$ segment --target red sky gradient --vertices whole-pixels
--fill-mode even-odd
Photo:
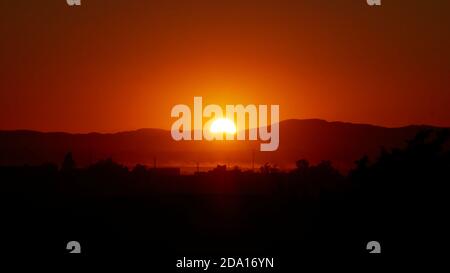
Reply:
[[[205,103],[230,104],[280,104],[281,119],[298,118],[317,118],[393,126],[416,124],[450,125],[450,1],[383,1],[382,7],[369,7],[364,0],[340,1],[304,1],[218,0],[192,1],[82,0],[82,7],[68,7],[65,0],[41,1],[0,1],[0,129],[29,129],[45,131],[87,132],[91,131],[108,132],[150,127],[169,129],[172,122],[170,111],[173,105],[181,103],[192,105],[194,96],[203,96]]]

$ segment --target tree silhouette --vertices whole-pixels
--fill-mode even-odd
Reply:
[[[61,171],[64,172],[71,172],[76,168],[76,164],[74,160],[71,152],[68,152],[65,156],[62,164]]]
[[[305,159],[301,159],[296,162],[296,166],[298,171],[302,172],[306,171],[309,167],[309,161]]]

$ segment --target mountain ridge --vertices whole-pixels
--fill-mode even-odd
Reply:
[[[280,122],[280,145],[278,150],[274,152],[259,152],[259,141],[175,141],[171,138],[169,130],[148,128],[110,133],[102,133],[94,132],[86,133],[42,132],[30,130],[0,130],[0,165],[42,164],[47,162],[60,163],[67,152],[71,151],[79,166],[85,166],[98,160],[110,157],[119,162],[129,166],[139,163],[153,165],[155,157],[159,166],[194,166],[198,163],[203,166],[213,166],[217,164],[238,165],[245,168],[250,167],[254,156],[256,166],[269,162],[283,168],[293,168],[297,159],[308,159],[313,163],[322,160],[331,160],[335,166],[344,171],[351,168],[355,160],[365,155],[373,157],[383,148],[401,147],[419,131],[428,128],[444,128],[426,125],[413,125],[389,128],[375,125],[336,121],[327,121],[319,119],[288,119]]]
[[[83,132],[76,132],[54,131],[45,131],[26,129],[0,129],[0,133],[5,132],[35,133],[57,134],[78,135],[85,135],[94,134],[109,135],[125,133],[134,132],[157,131],[163,131],[170,132],[170,130],[161,128],[145,127],[129,130],[124,130],[112,132],[101,132],[97,131]],[[392,126],[394,127],[378,125],[367,123],[352,122],[342,121],[329,121],[324,119],[314,118],[309,119],[286,119],[279,122],[279,124],[294,122],[312,122],[332,124],[353,125],[373,127],[391,129],[398,129],[412,127],[440,128],[450,128],[445,126],[439,126],[424,124],[412,124],[401,126]]]

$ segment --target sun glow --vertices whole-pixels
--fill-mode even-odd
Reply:
[[[210,131],[212,133],[220,133],[235,134],[237,130],[236,131],[236,127],[233,121],[230,120],[225,118],[221,118],[216,120],[211,124]]]

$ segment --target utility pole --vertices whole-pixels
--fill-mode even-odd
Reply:
[[[255,153],[253,149],[252,150],[252,172],[254,172],[254,168],[255,158]]]

